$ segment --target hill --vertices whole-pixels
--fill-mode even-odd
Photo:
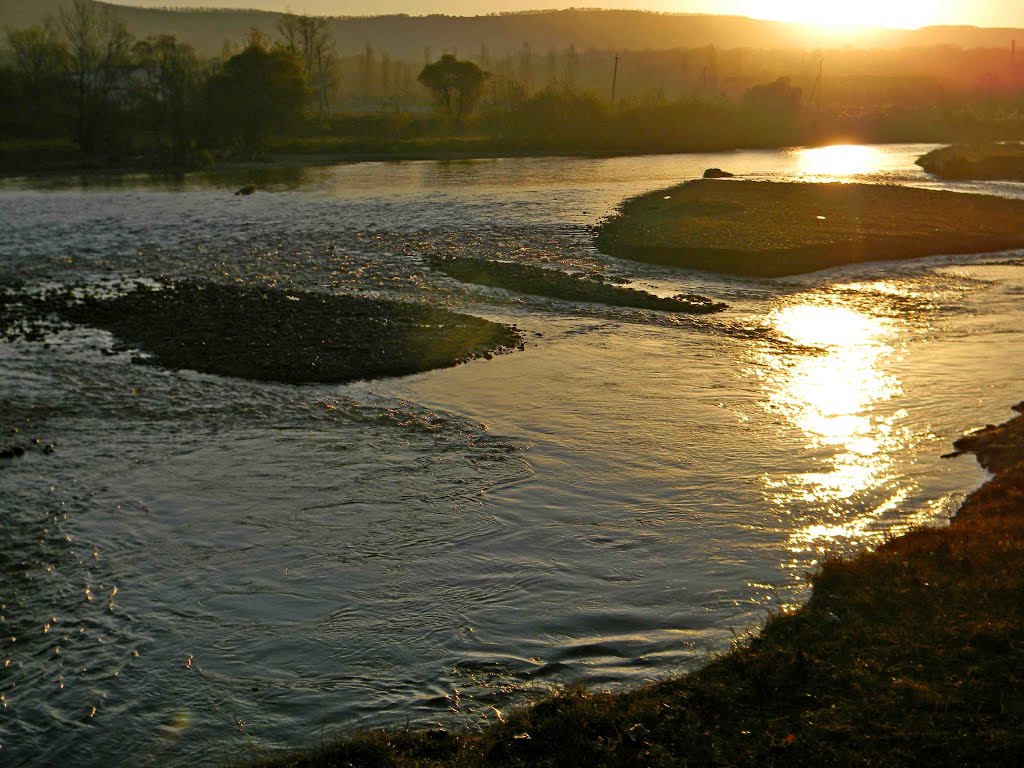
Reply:
[[[1024,30],[942,26],[911,30],[872,30],[847,38],[822,33],[802,25],[729,16],[673,14],[633,11],[573,9],[468,17],[434,15],[414,16],[337,17],[330,24],[342,53],[355,53],[368,45],[402,59],[421,60],[426,50],[471,55],[485,48],[493,55],[522,50],[525,43],[535,52],[566,49],[570,45],[581,51],[692,49],[710,45],[720,48],[784,49],[797,48],[809,50],[853,45],[864,48],[894,48],[951,45],[966,48],[1007,48],[1015,38],[1024,44]],[[278,15],[272,12],[231,10],[175,10],[132,8],[115,5],[135,37],[171,33],[207,54],[220,53],[226,41],[238,41],[251,26],[271,33]],[[56,13],[63,0],[0,0],[0,25],[14,27],[26,26]]]

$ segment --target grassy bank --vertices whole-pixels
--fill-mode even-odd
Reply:
[[[1024,247],[1024,201],[896,186],[857,184],[818,184],[741,181],[699,180],[628,200],[616,215],[602,225],[597,240],[599,249],[614,256],[670,266],[763,277],[797,274],[850,263],[913,258],[942,254],[983,253]]]
[[[917,162],[925,171],[941,178],[953,180],[1001,180],[1020,181],[1024,180],[1024,144],[1017,142],[993,142],[981,144],[962,144],[936,149],[919,158]]]
[[[959,441],[958,449],[973,452],[994,477],[966,500],[948,528],[914,530],[852,560],[827,562],[815,577],[810,603],[794,612],[773,617],[756,638],[717,659],[697,672],[621,694],[575,689],[562,691],[473,735],[434,731],[377,731],[352,735],[309,751],[258,760],[251,765],[273,768],[316,766],[655,766],[907,766],[912,765],[1017,766],[1024,757],[1024,509],[1024,416]]]

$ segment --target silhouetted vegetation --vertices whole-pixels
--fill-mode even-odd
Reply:
[[[85,0],[53,1],[54,14],[31,26],[8,29],[0,59],[0,169],[30,169],[47,163],[134,166],[196,166],[214,159],[291,153],[340,156],[421,157],[444,153],[486,155],[533,153],[607,154],[699,151],[823,143],[836,140],[875,142],[971,142],[1024,138],[1024,66],[1003,49],[937,47],[943,33],[962,40],[991,40],[970,29],[891,34],[881,42],[889,48],[806,50],[790,26],[745,20],[597,11],[505,15],[469,20],[457,29],[479,29],[480,43],[472,55],[430,54],[430,34],[456,34],[447,17],[348,20],[248,12],[169,12],[108,6]],[[618,24],[627,43],[638,28],[646,29],[652,48],[622,54],[614,103],[609,99],[614,53],[594,42],[576,46],[569,36],[575,28],[582,42],[598,39]],[[213,47],[209,30],[223,30],[232,18],[237,26]],[[682,48],[656,50],[669,28]],[[422,32],[415,56],[410,51],[413,29]],[[532,42],[506,42],[511,29]],[[917,48],[893,48],[899,41],[921,43]]]
[[[222,143],[230,143],[233,139],[240,141],[243,154],[251,157],[259,152],[273,133],[286,133],[299,117],[307,96],[303,66],[297,54],[286,48],[281,47],[269,50],[260,40],[252,41],[241,53],[233,56],[225,62],[222,69],[208,83],[210,107],[217,135]]]
[[[489,75],[472,62],[459,60],[451,54],[445,54],[435,62],[426,65],[417,77],[418,82],[430,90],[448,117],[454,120],[456,126],[461,126],[464,118],[473,110],[480,98],[483,86]]]

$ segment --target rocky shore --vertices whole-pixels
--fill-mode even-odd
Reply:
[[[233,377],[292,383],[321,382],[337,383],[423,372],[522,347],[521,334],[514,328],[436,307],[391,299],[287,291],[265,287],[191,283],[185,282],[154,286],[138,285],[115,296],[68,290],[33,297],[7,293],[0,305],[0,333],[41,342],[48,329],[61,322],[98,328],[111,332],[123,347],[142,350],[136,361]]]
[[[1024,247],[1024,201],[888,185],[784,183],[728,180],[696,180],[627,201],[599,230],[596,243],[603,252],[618,257],[684,268],[757,277],[775,277],[803,273],[846,264],[952,254],[995,252]]]
[[[696,314],[706,314],[723,310],[727,306],[706,297],[691,294],[661,297],[640,290],[618,286],[602,279],[535,266],[473,258],[437,257],[430,260],[431,268],[444,273],[462,282],[505,289],[519,293],[549,297],[571,301],[594,302],[616,306]]]

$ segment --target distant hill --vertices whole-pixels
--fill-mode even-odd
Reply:
[[[463,56],[476,55],[484,46],[493,57],[520,50],[526,43],[537,54],[574,45],[577,50],[661,50],[702,47],[772,49],[800,48],[805,49],[830,48],[845,44],[833,37],[820,39],[802,25],[725,16],[669,14],[635,11],[593,10],[565,10],[469,17],[439,16],[392,16],[335,18],[331,24],[342,54],[353,54],[368,45],[402,59],[421,60],[428,48],[432,55],[451,51]],[[272,34],[278,14],[260,11],[222,10],[163,10],[116,6],[133,34],[138,37],[164,33],[173,34],[207,54],[220,53],[226,41],[238,42],[251,26]],[[865,48],[892,48],[945,45],[967,48],[1008,48],[1015,38],[1024,46],[1024,30],[946,26],[912,30],[877,30],[848,44]],[[25,27],[57,12],[63,0],[0,0],[0,26]]]

